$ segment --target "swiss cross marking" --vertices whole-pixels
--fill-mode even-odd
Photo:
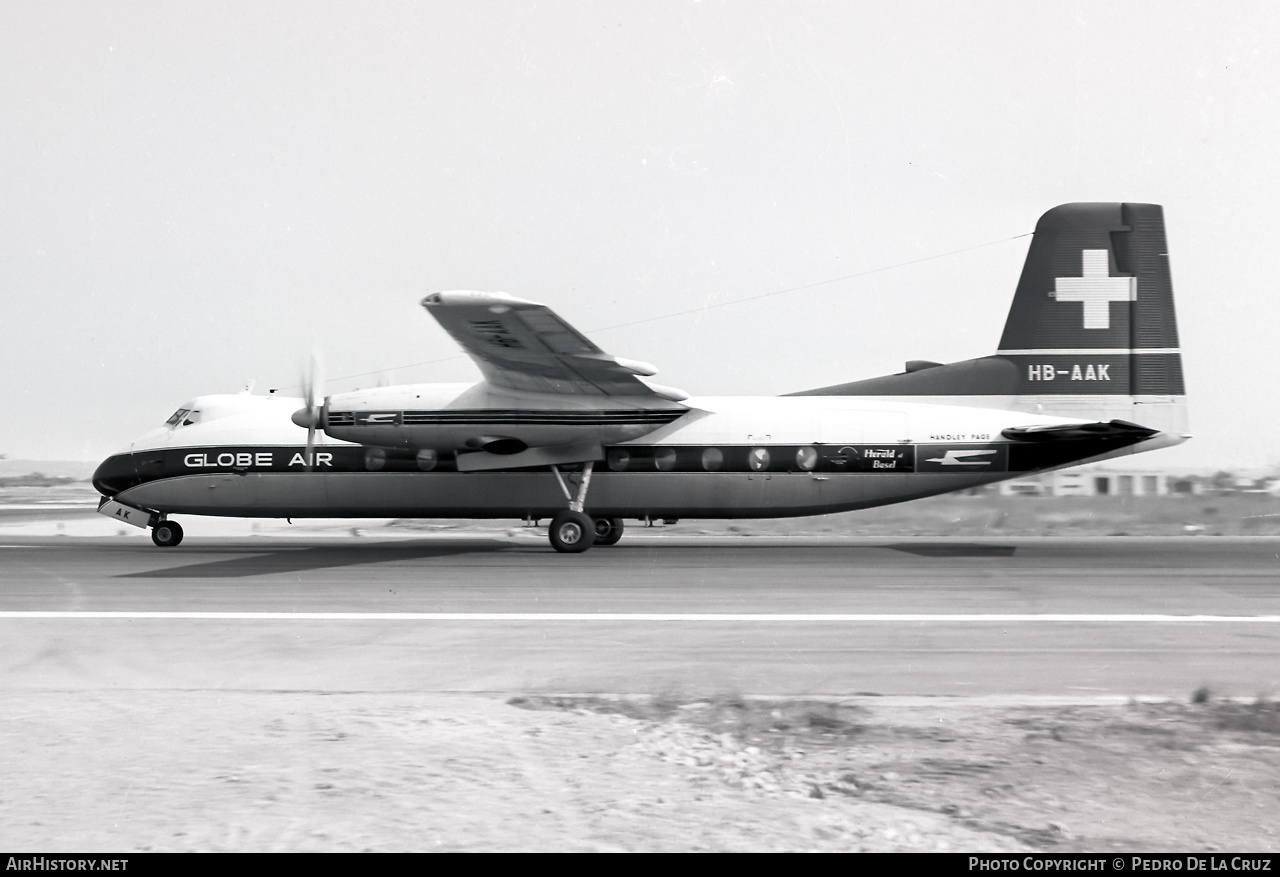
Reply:
[[[1109,314],[1109,302],[1136,300],[1136,277],[1113,277],[1109,275],[1108,250],[1083,250],[1082,255],[1082,277],[1055,278],[1055,297],[1058,302],[1083,302],[1083,329],[1110,329]]]

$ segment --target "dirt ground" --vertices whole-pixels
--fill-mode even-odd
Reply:
[[[258,850],[653,850],[1276,851],[1280,803],[1280,707],[1236,702],[1022,705],[983,700],[858,698],[836,702],[722,698],[706,700],[450,695],[130,691],[105,693],[9,692],[0,725],[0,847],[37,851]]]

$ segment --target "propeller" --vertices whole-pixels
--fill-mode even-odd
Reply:
[[[320,382],[318,378],[319,369],[317,357],[313,354],[310,358],[301,383],[306,407],[294,412],[291,419],[296,425],[307,429],[307,437],[304,461],[305,471],[309,472],[312,470],[317,429],[324,426],[325,400],[317,394],[317,388]]]

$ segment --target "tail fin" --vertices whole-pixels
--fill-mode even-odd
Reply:
[[[942,366],[923,362],[911,363],[905,373],[814,390],[799,395],[860,395],[912,397],[916,401],[998,407],[1098,421],[1117,419],[1137,422],[1177,436],[1186,432],[1185,394],[1162,209],[1159,205],[1131,203],[1074,203],[1053,208],[1039,219],[996,356]]]
[[[1046,213],[1038,223],[1000,344],[999,355],[1017,364],[1019,373],[1018,395],[1039,397],[1121,395],[1154,401],[1185,396],[1162,209],[1159,205],[1122,203],[1065,204]]]

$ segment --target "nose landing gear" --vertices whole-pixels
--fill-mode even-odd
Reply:
[[[181,525],[173,521],[164,520],[157,523],[152,529],[151,537],[155,545],[162,547],[175,547],[182,541],[184,533]]]

